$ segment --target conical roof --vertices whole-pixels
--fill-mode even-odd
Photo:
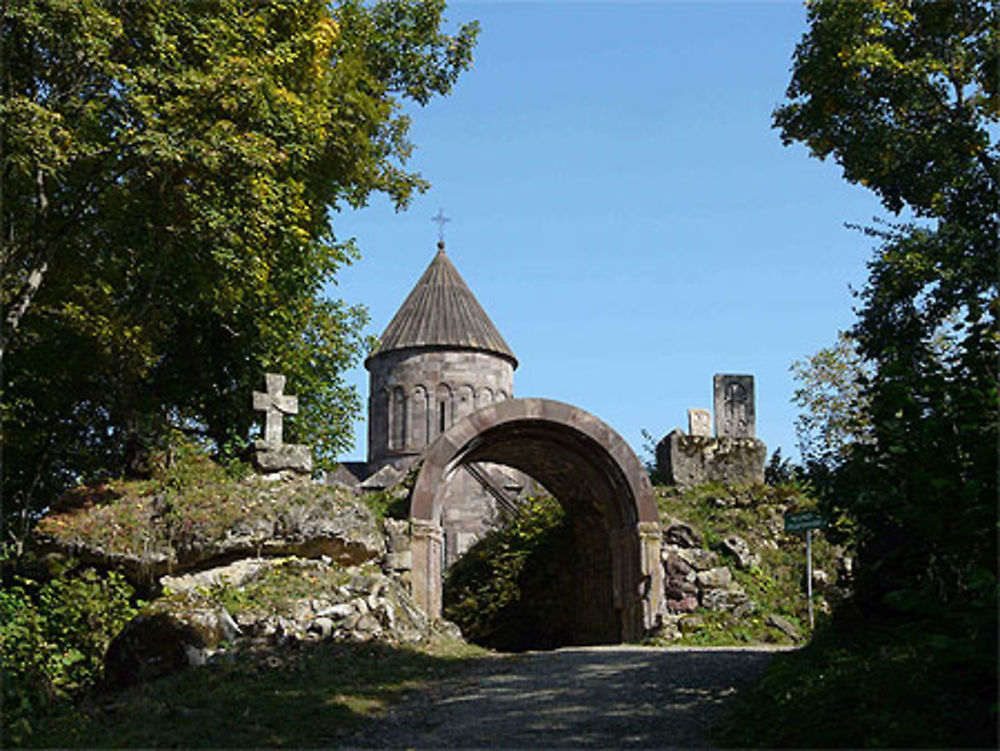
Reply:
[[[444,251],[444,243],[439,243],[437,253],[383,333],[379,345],[368,359],[396,350],[411,348],[450,348],[478,350],[497,354],[509,359],[516,368],[517,360],[507,343],[489,318]]]

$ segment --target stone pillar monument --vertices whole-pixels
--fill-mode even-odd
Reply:
[[[755,437],[754,381],[753,375],[732,375],[716,374],[713,379],[716,432],[717,437],[751,438]]]

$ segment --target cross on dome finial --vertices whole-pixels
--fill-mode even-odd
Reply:
[[[439,224],[439,233],[438,244],[439,248],[443,249],[444,243],[444,225],[452,220],[443,214],[443,208],[439,208],[438,214],[430,219]]]

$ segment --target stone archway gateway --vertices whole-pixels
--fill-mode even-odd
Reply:
[[[606,643],[637,639],[656,625],[662,611],[663,585],[660,558],[660,530],[654,493],[645,470],[627,443],[600,419],[572,405],[544,399],[515,399],[486,406],[456,423],[428,447],[411,496],[413,594],[418,604],[432,617],[440,616],[442,607],[442,501],[449,478],[467,462],[491,462],[516,468],[540,482],[557,498],[570,515],[574,532],[573,601],[575,643]]]

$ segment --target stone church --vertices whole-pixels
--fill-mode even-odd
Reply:
[[[446,254],[443,241],[439,241],[435,256],[384,331],[378,345],[364,363],[369,375],[367,462],[343,464],[362,491],[391,487],[405,474],[438,436],[474,410],[513,397],[513,377],[519,361]],[[531,479],[515,471],[495,464],[475,463],[462,467],[450,483],[444,502],[445,565],[449,565],[506,511],[512,511],[519,495],[532,487]],[[346,473],[340,472],[332,479],[344,481]]]
[[[482,406],[511,397],[517,359],[445,253],[443,242],[439,242],[437,253],[383,333],[378,346],[364,363],[370,374],[368,464],[375,470],[387,464],[404,466],[422,453],[425,447],[458,420]]]

